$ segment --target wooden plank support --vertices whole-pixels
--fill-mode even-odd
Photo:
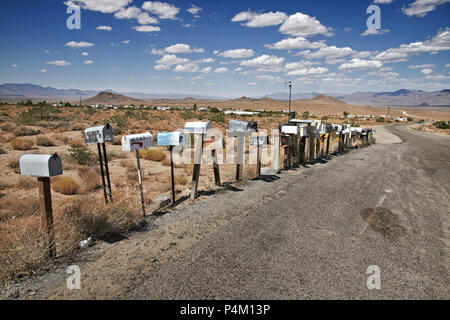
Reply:
[[[56,249],[54,233],[53,213],[52,208],[52,204],[50,182],[50,177],[39,177],[38,180],[39,193],[40,205],[40,215],[41,229],[45,235],[45,240],[44,244],[47,256],[50,260],[56,257]]]

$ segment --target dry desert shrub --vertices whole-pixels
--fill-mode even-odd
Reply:
[[[121,160],[120,165],[125,168],[128,168],[134,166],[134,163],[132,161],[126,160]]]
[[[83,193],[95,190],[101,187],[101,183],[100,178],[97,172],[93,168],[85,166],[78,168],[77,173],[78,177],[81,179],[82,183],[82,189]]]
[[[180,185],[186,185],[188,183],[188,179],[186,177],[180,176],[174,176],[174,178],[175,184]],[[171,184],[171,176],[167,176],[167,182]]]
[[[78,193],[80,189],[79,185],[73,178],[69,177],[59,177],[52,180],[52,189],[55,191],[65,195],[74,195]]]
[[[37,215],[39,211],[40,207],[39,197],[30,197],[32,198],[23,199],[22,201],[18,201],[15,199],[3,199],[0,206],[5,209],[3,214],[0,217],[0,222],[8,221],[15,219]]]
[[[14,150],[31,150],[34,144],[32,140],[24,138],[16,138],[10,142],[11,146]]]
[[[43,146],[47,147],[56,146],[55,142],[51,139],[47,137],[38,137],[36,141],[36,144],[39,146]]]
[[[109,162],[110,161],[118,159],[124,159],[128,158],[128,153],[123,152],[109,151],[107,152],[108,158]]]
[[[28,176],[23,176],[19,177],[18,187],[22,189],[30,189],[36,187],[37,185],[36,179],[33,178]]]
[[[166,154],[162,151],[155,149],[146,149],[148,150],[143,150],[141,153],[141,157],[146,160],[150,160],[152,161],[159,162],[165,159],[166,158]]]
[[[184,167],[184,171],[186,175],[192,175],[193,171],[193,165],[185,165]]]
[[[0,283],[4,283],[8,280],[36,273],[40,269],[45,266],[45,254],[42,248],[42,236],[39,224],[39,216],[20,219],[14,219],[0,225],[0,255]]]
[[[84,145],[83,141],[79,140],[72,140],[69,142],[69,146],[72,148],[81,147],[85,146]]]
[[[15,159],[10,159],[8,163],[8,167],[12,169],[15,173],[19,173],[20,172],[19,165],[19,160],[14,158]]]
[[[14,135],[17,137],[28,136],[36,135],[42,132],[38,129],[36,129],[25,127],[19,127],[14,131]]]

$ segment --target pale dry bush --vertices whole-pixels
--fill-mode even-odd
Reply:
[[[32,274],[37,272],[46,266],[45,252],[42,246],[42,241],[43,237],[40,230],[39,221],[39,217],[35,216],[19,219],[14,219],[0,225],[0,283],[4,283],[8,280],[21,277]]]
[[[90,167],[84,166],[79,168],[78,167],[77,173],[79,178],[81,179],[82,183],[81,189],[83,193],[96,190],[102,186],[99,175],[98,174],[95,169],[94,169]]]
[[[74,199],[64,201],[59,209],[54,212],[54,223],[56,250],[59,258],[68,257],[77,252],[78,242],[92,236],[98,239],[105,239],[110,234],[125,233],[137,227],[141,220],[142,216],[140,204],[136,196],[116,195],[114,204],[105,205],[102,200],[93,196],[78,196]],[[35,214],[35,209],[31,205],[16,217],[5,222],[0,222],[0,283],[13,279],[40,272],[48,267],[51,261],[46,256],[46,235],[41,232],[39,215]]]

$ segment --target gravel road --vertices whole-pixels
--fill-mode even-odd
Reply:
[[[404,125],[378,129],[376,145],[331,157],[324,161],[282,173],[271,179],[248,182],[208,196],[204,199],[185,205],[158,217],[150,217],[148,230],[130,235],[128,239],[112,244],[100,243],[75,262],[82,269],[81,290],[67,290],[65,268],[61,268],[43,276],[26,279],[5,289],[0,296],[4,298],[135,299],[417,299],[450,299],[450,196],[450,138],[416,131]],[[367,289],[367,267],[377,265],[381,272],[381,290]]]

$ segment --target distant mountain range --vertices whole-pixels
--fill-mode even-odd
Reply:
[[[329,96],[337,98],[349,104],[360,105],[375,105],[422,106],[450,106],[450,89],[432,92],[417,90],[412,90],[402,89],[394,92],[360,92],[349,94],[326,94]],[[317,93],[299,93],[297,94],[293,94],[292,100],[311,99],[319,94]],[[266,97],[278,100],[286,100],[289,95],[285,93],[277,93],[265,96]]]
[[[360,92],[349,94],[340,94],[338,93],[326,94],[326,96],[333,97],[349,104],[360,105],[427,106],[450,106],[450,89],[432,92],[417,90],[412,90],[403,89],[393,92]],[[66,99],[76,100],[81,97],[85,100],[93,97],[100,93],[100,91],[92,90],[68,89],[59,89],[31,84],[2,84],[0,87],[0,99],[14,99],[18,100],[23,99]],[[132,98],[142,100],[160,100],[164,99],[173,100],[189,99],[193,100],[226,100],[228,99],[221,97],[179,94],[151,94],[135,92],[115,92],[112,90],[104,90],[101,92],[108,92],[126,96]],[[294,93],[291,100],[297,100],[312,99],[322,94],[318,92],[313,92],[309,93]],[[287,100],[289,95],[285,92],[280,92],[260,97],[256,97],[253,99],[267,98],[278,100]]]
[[[39,85],[29,84],[8,84],[0,84],[0,98],[18,99],[33,98],[46,98],[50,99],[67,98],[75,99],[81,97],[84,99],[92,97],[102,92],[107,92],[125,95],[133,98],[146,100],[169,99],[183,99],[189,96],[196,99],[209,100],[224,100],[225,98],[209,96],[178,94],[152,94],[133,92],[116,92],[110,89],[103,90],[99,91],[93,90],[67,89],[58,89],[50,87],[44,87]]]

